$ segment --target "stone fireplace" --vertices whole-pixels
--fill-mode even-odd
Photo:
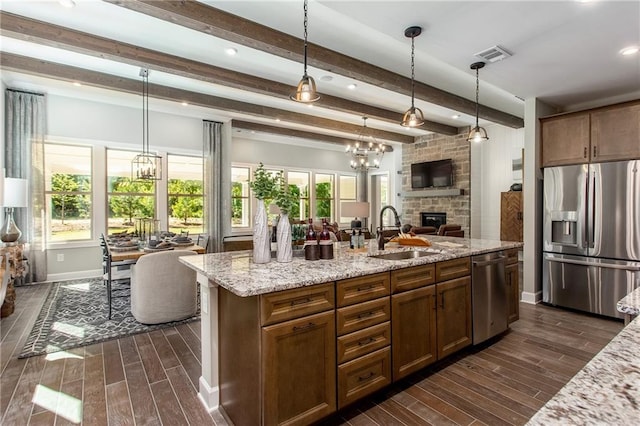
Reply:
[[[445,212],[420,212],[420,216],[421,220],[420,219],[421,226],[430,226],[435,227],[437,230],[441,225],[446,224],[446,216],[447,216]]]

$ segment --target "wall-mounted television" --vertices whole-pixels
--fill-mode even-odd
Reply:
[[[453,164],[451,159],[443,159],[445,160],[429,161],[430,162],[415,163],[411,165],[411,187],[415,189],[437,187],[448,187],[453,185]]]

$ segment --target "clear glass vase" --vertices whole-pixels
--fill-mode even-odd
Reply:
[[[264,203],[264,200],[257,200],[257,209],[254,221],[253,240],[253,263],[268,263],[271,258],[271,242],[267,214]]]
[[[291,262],[293,253],[292,246],[292,241],[291,226],[288,218],[288,214],[281,213],[277,228],[277,253],[276,260],[279,262]]]
[[[18,241],[22,233],[15,223],[13,215],[14,208],[7,209],[5,224],[4,223],[0,232],[0,240],[5,243]]]

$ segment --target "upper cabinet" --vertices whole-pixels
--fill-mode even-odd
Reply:
[[[542,145],[541,160],[542,167],[585,163],[635,159],[640,159],[640,102],[635,101],[586,111],[555,116],[541,119],[542,135]]]

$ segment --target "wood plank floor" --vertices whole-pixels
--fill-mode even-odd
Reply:
[[[188,425],[227,425],[220,413],[208,414],[197,398],[198,378],[200,374],[199,322],[110,341],[64,352],[20,360],[16,358],[23,345],[47,293],[48,283],[17,288],[16,313],[0,321],[0,424],[5,425]],[[326,419],[324,425],[522,425],[607,343],[624,326],[619,322],[539,305],[520,304],[521,317],[505,335],[477,347],[469,348]]]

